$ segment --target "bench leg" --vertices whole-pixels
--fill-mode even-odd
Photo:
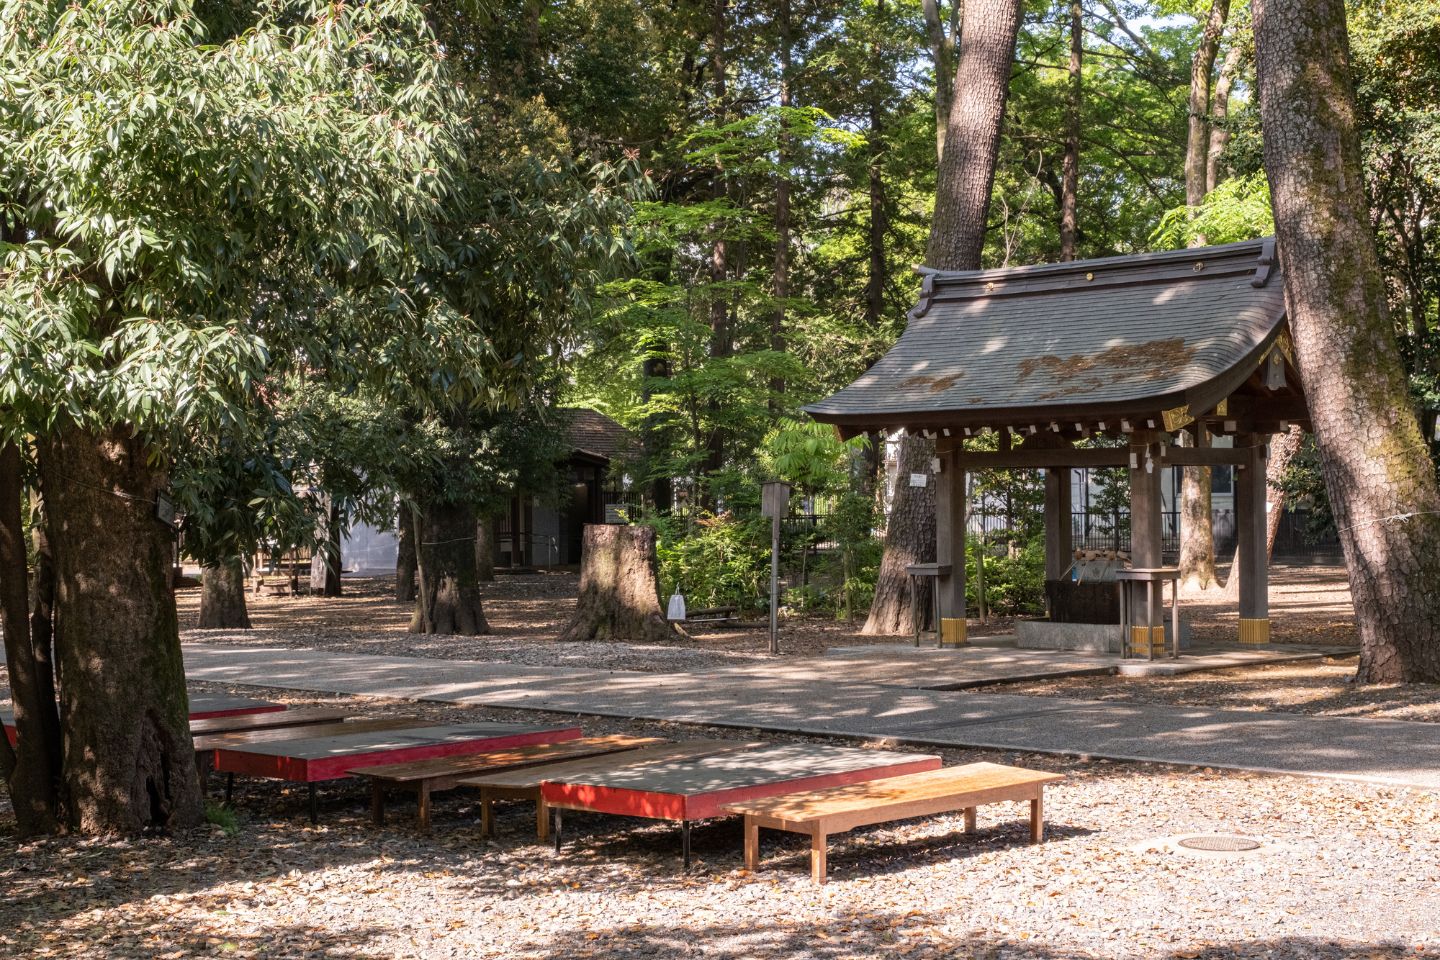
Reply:
[[[419,825],[422,832],[429,832],[431,828],[431,791],[429,782],[422,782],[417,788],[418,813]]]
[[[488,838],[493,834],[493,800],[486,792],[482,791],[481,796],[481,817],[480,821],[481,837]]]
[[[977,808],[972,806],[964,809],[964,833],[969,834],[973,834],[976,830],[977,812]]]
[[[378,779],[372,778],[371,783],[371,818],[374,825],[379,826],[385,826],[385,799],[384,788]]]
[[[1037,844],[1043,842],[1044,836],[1043,803],[1043,794],[1040,794],[1030,801],[1031,807],[1030,823],[1031,827],[1031,842]]]
[[[691,865],[691,826],[690,821],[684,820],[681,825],[682,841],[682,861],[683,871],[688,873]]]
[[[816,831],[811,838],[811,867],[812,881],[817,884],[825,884],[827,877],[826,849],[827,839],[826,834]]]
[[[539,840],[543,841],[548,838],[550,829],[550,820],[549,807],[542,797],[537,797],[536,802],[537,832],[537,836]]]
[[[745,869],[753,873],[758,869],[759,851],[759,827],[752,817],[746,816],[744,824],[744,851]]]

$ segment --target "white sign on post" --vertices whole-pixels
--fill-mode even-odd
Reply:
[[[926,487],[928,479],[926,474],[922,473],[911,473],[909,483],[910,487]]]

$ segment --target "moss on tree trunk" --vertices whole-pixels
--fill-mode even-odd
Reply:
[[[1409,394],[1370,224],[1350,68],[1345,5],[1341,0],[1257,0],[1253,6],[1265,166],[1271,190],[1290,321],[1328,492],[1345,555],[1361,644],[1358,678],[1363,682],[1440,681],[1440,491]]]

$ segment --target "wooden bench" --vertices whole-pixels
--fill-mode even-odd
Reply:
[[[207,735],[267,729],[300,727],[340,721],[351,715],[348,710],[321,707],[303,708],[230,716],[222,716],[191,720],[190,725],[192,736]]]
[[[544,840],[550,836],[549,808],[542,796],[542,786],[547,780],[585,775],[597,772],[709,756],[734,750],[756,747],[761,744],[729,741],[698,740],[667,743],[635,749],[619,755],[607,755],[467,777],[457,780],[457,785],[475,788],[480,791],[482,808],[481,835],[488,836],[493,830],[493,800],[498,799],[530,800],[536,803],[537,838]]]
[[[828,835],[847,832],[857,827],[921,816],[964,810],[966,834],[974,831],[977,805],[1002,801],[1030,801],[1031,842],[1043,841],[1043,789],[1046,784],[1064,779],[1063,775],[987,763],[976,763],[814,791],[790,794],[728,805],[724,811],[744,816],[744,850],[746,869],[757,870],[759,857],[759,829],[763,827],[811,836],[811,877],[816,884],[826,882],[826,845]]]
[[[724,624],[740,622],[738,607],[732,606],[721,606],[712,608],[702,608],[689,611],[683,623],[709,623]]]
[[[400,788],[414,790],[417,796],[420,829],[428,832],[431,822],[431,794],[458,786],[461,779],[486,773],[517,769],[591,756],[621,753],[664,743],[662,739],[625,736],[603,736],[536,745],[491,752],[361,768],[349,772],[369,779],[372,790],[371,820],[379,827],[385,824],[385,796],[387,789]]]

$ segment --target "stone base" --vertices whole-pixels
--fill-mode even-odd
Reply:
[[[1016,622],[1016,648],[1121,654],[1122,628],[1117,624],[1054,623],[1047,621],[1021,620]],[[1188,623],[1182,615],[1181,624],[1180,646],[1182,650],[1191,646],[1191,631]],[[1136,643],[1135,653],[1145,655],[1144,647]],[[1169,618],[1167,614],[1165,633],[1169,636]],[[1156,647],[1157,656],[1165,651]]]

